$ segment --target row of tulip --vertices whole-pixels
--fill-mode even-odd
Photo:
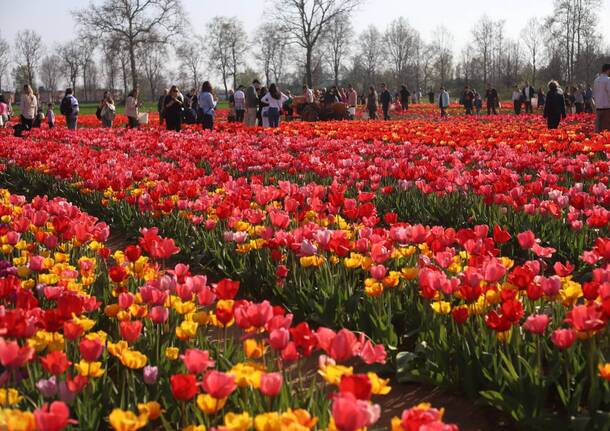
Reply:
[[[227,279],[209,284],[205,276],[191,274],[188,265],[178,264],[166,270],[162,262],[178,251],[172,239],[160,237],[155,229],[143,230],[138,243],[113,252],[106,245],[109,227],[61,199],[34,198],[30,204],[23,198],[0,189],[1,224],[0,321],[0,363],[2,367],[0,395],[0,429],[12,430],[101,429],[107,422],[114,430],[136,430],[151,424],[157,429],[284,430],[332,429],[354,431],[373,424],[380,418],[380,408],[373,400],[389,392],[388,380],[380,378],[369,365],[386,362],[385,348],[344,328],[337,332],[321,326],[314,331],[305,323],[294,324],[292,315],[266,301],[253,302],[236,298],[240,283]],[[455,426],[442,423],[442,412],[422,404],[392,420],[392,430],[457,430]],[[305,359],[316,356],[318,377],[309,373]]]

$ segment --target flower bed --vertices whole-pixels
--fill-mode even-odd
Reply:
[[[324,428],[352,431],[373,424],[379,417],[379,407],[370,399],[390,392],[387,382],[365,365],[385,362],[385,349],[363,336],[344,329],[337,332],[321,327],[311,331],[306,323],[295,324],[290,313],[265,301],[259,303],[236,299],[240,284],[226,278],[210,285],[205,276],[191,274],[188,266],[180,263],[167,270],[161,263],[178,251],[171,239],[159,237],[155,229],[143,230],[139,243],[114,252],[104,245],[109,233],[108,227],[61,199],[34,198],[31,202],[0,189],[1,226],[1,283],[0,359],[3,369],[0,395],[0,426],[9,430],[101,429],[107,421],[115,430],[136,430],[151,424],[157,429],[177,429],[202,430],[208,427],[231,430],[305,429]],[[419,429],[427,424],[435,429],[458,429],[442,423],[441,412],[424,405],[406,411],[393,425],[395,429]],[[320,378],[303,375],[308,357],[318,357]]]
[[[33,132],[27,141],[6,137],[0,152],[8,163],[5,179],[67,195],[129,231],[155,225],[176,240],[188,262],[204,264],[217,281],[226,276],[240,281],[246,297],[279,300],[295,315],[316,325],[362,330],[392,350],[391,358],[402,380],[422,379],[459,388],[474,397],[481,396],[522,424],[533,427],[565,423],[565,415],[594,429],[608,419],[607,325],[610,314],[610,292],[606,291],[608,247],[607,135],[586,136],[588,126],[570,125],[558,132],[539,131],[532,116],[514,120],[513,130],[485,142],[471,136],[490,134],[505,119],[459,120],[441,132],[455,135],[454,143],[433,142],[421,131],[422,142],[397,144],[382,138],[387,126],[408,131],[416,123],[366,123],[376,138],[329,137],[327,131],[349,131],[342,123],[288,125],[278,131],[244,131],[229,125],[224,132],[173,134],[154,130],[134,132],[83,130],[74,135],[61,130]],[[322,131],[319,138],[300,138],[316,128]],[[460,131],[476,127],[476,133]]]

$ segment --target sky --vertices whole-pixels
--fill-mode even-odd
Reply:
[[[485,14],[496,20],[501,19],[506,20],[505,33],[508,37],[517,38],[526,21],[533,16],[544,17],[549,15],[552,10],[553,0],[365,0],[363,5],[352,15],[355,31],[360,32],[372,23],[382,31],[393,20],[399,16],[405,17],[411,25],[417,29],[425,40],[431,41],[434,29],[442,24],[452,33],[454,40],[454,50],[456,54],[467,44],[471,37],[471,30],[476,19]],[[57,42],[65,42],[75,36],[75,26],[70,11],[86,6],[90,0],[0,0],[0,9],[2,17],[0,28],[0,35],[12,42],[16,33],[22,28],[31,28],[41,34],[46,45],[51,47]],[[269,10],[272,0],[182,0],[185,9],[189,19],[196,32],[204,35],[205,25],[213,16],[236,16],[244,23],[246,32],[251,36],[259,24],[266,20],[264,12]],[[606,44],[610,43],[610,0],[602,0],[599,29],[606,29]]]

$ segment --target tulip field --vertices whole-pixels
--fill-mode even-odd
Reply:
[[[213,133],[191,125],[180,133],[164,131],[153,114],[150,125],[137,130],[99,128],[95,116],[81,116],[76,133],[63,127],[34,129],[21,139],[0,128],[0,375],[0,430],[183,430],[278,431],[390,429],[394,431],[445,431],[477,429],[467,423],[451,424],[441,405],[430,405],[425,398],[401,407],[398,415],[384,413],[384,399],[401,384],[436,386],[490,411],[514,430],[610,430],[610,133],[593,133],[593,115],[570,115],[558,130],[547,130],[541,115],[462,116],[456,106],[441,120],[432,105],[420,105],[391,121],[285,122],[277,129],[250,128],[221,120]]]

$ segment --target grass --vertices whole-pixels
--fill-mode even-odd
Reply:
[[[96,110],[99,105],[98,103],[83,103],[79,105],[81,115],[91,114],[91,115],[95,114]],[[157,102],[143,102],[143,105],[140,109],[141,112],[157,112]],[[228,108],[228,101],[221,101],[217,104],[219,109],[224,109]],[[20,112],[19,103],[13,105],[14,116],[19,116]],[[125,107],[122,105],[117,105],[117,114],[124,114]],[[59,103],[54,103],[54,110],[56,115],[60,115],[59,108]],[[46,105],[44,105],[43,113],[44,111],[46,114]]]

